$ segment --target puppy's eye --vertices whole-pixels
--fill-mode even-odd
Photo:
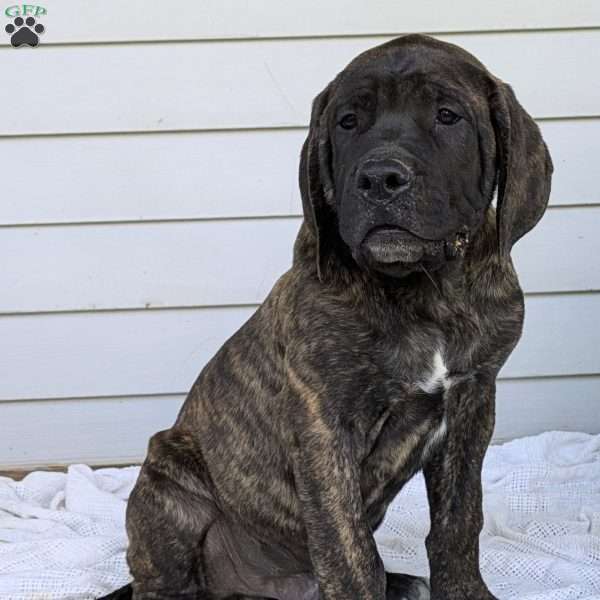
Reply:
[[[353,113],[349,113],[342,117],[339,124],[343,129],[350,130],[356,128],[358,124],[358,120],[357,115]]]
[[[445,108],[441,108],[438,112],[436,119],[438,122],[444,125],[452,125],[460,121],[462,117],[458,115],[449,109]]]

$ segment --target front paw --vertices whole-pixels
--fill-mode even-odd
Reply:
[[[471,583],[462,581],[464,582],[453,584],[432,585],[431,594],[431,600],[498,600],[487,588],[482,582],[475,582]]]
[[[497,600],[499,599],[488,591],[482,592],[474,592],[466,590],[464,591],[458,591],[450,593],[443,592],[439,593],[431,593],[431,600]]]

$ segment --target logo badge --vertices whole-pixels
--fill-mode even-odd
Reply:
[[[35,47],[40,43],[39,35],[43,34],[45,30],[44,25],[34,18],[39,17],[47,14],[47,10],[43,6],[27,5],[15,5],[8,7],[5,11],[5,15],[13,20],[5,26],[6,33],[10,35],[10,39],[12,46],[16,48],[26,46]]]

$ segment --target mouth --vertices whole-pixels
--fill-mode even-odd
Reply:
[[[437,262],[444,257],[444,240],[429,240],[421,238],[402,228],[393,226],[379,226],[369,231],[361,245],[361,251],[369,264],[379,270],[387,270],[391,268],[402,267],[410,268],[424,262]]]

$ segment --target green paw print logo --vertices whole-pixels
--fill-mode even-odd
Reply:
[[[6,16],[14,20],[5,26],[6,33],[10,35],[10,41],[13,47],[29,46],[34,48],[38,45],[40,40],[39,36],[44,33],[45,27],[42,23],[38,22],[35,17],[39,17],[48,13],[44,7],[31,5],[17,5],[8,7],[5,11]]]

